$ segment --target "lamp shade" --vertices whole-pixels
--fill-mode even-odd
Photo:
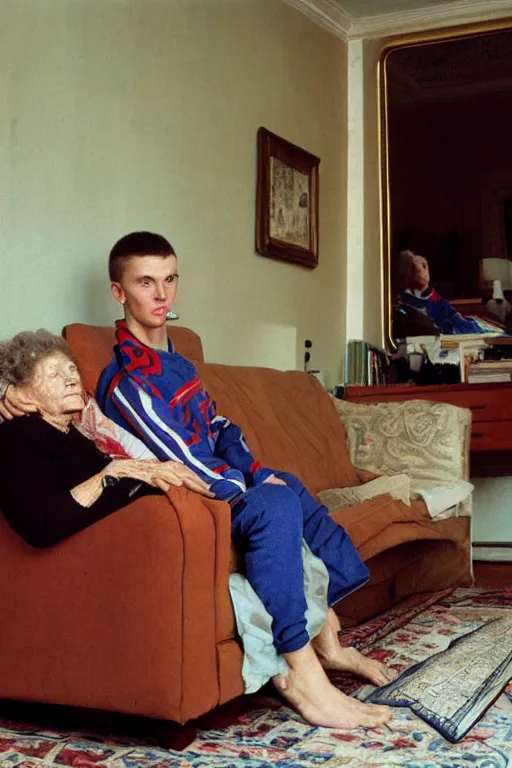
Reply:
[[[486,258],[481,261],[480,268],[480,277],[482,282],[487,282],[500,281],[502,289],[507,290],[512,290],[512,260],[501,258]]]

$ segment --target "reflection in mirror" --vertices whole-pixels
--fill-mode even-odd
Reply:
[[[386,114],[384,138],[386,152],[384,200],[387,204],[389,275],[387,316],[393,339],[436,333],[450,334],[501,333],[511,324],[508,299],[512,299],[512,29],[454,39],[401,45],[385,52],[382,69]]]

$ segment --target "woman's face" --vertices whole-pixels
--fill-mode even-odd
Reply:
[[[64,352],[55,352],[39,360],[37,364],[31,381],[25,385],[29,397],[43,414],[55,417],[82,411],[85,405],[82,384],[78,370],[74,362]]]
[[[429,266],[427,260],[423,257],[415,254],[412,259],[413,265],[413,269],[411,279],[413,289],[424,290],[429,286],[430,282]]]

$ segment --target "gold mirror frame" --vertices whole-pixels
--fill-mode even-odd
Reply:
[[[379,106],[379,141],[381,180],[381,222],[382,234],[384,338],[387,348],[394,351],[397,347],[392,335],[391,257],[391,212],[388,137],[388,114],[389,110],[386,66],[386,60],[391,53],[401,48],[432,44],[482,35],[512,29],[512,17],[486,22],[478,22],[466,25],[460,25],[438,30],[430,30],[393,37],[384,41],[378,61],[377,71]]]

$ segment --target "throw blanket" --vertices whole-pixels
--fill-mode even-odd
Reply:
[[[81,420],[74,425],[84,436],[93,441],[98,449],[103,453],[109,455],[112,459],[121,458],[131,458],[141,460],[155,460],[156,456],[146,447],[144,443],[129,432],[105,416],[94,399],[90,397],[81,415]]]
[[[388,494],[410,507],[411,498],[422,498],[432,519],[444,519],[468,514],[469,509],[466,505],[462,510],[460,505],[467,500],[474,489],[472,484],[463,480],[458,480],[451,483],[428,488],[419,488],[411,494],[411,484],[410,479],[405,473],[387,476],[381,476],[357,486],[342,488],[334,488],[323,491],[318,494],[321,501],[327,508],[331,514],[339,509],[367,501],[383,494]]]

